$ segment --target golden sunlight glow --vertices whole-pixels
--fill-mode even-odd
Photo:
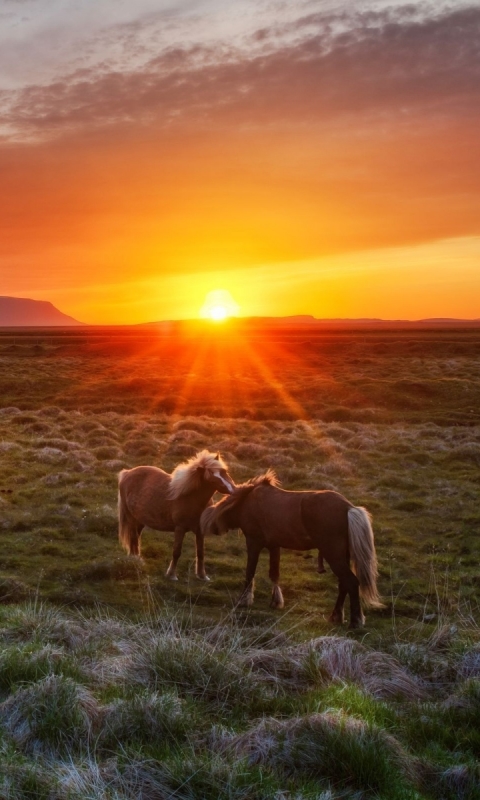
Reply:
[[[212,307],[209,312],[209,317],[214,321],[222,321],[226,319],[228,315],[227,309],[224,306],[218,305]]]
[[[238,314],[239,307],[228,290],[220,289],[216,289],[207,293],[204,303],[200,311],[200,317],[217,322],[223,321],[227,318]]]

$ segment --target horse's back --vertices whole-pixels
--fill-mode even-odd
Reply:
[[[170,484],[170,475],[163,470],[153,466],[140,466],[127,470],[123,470],[119,475],[119,487],[120,495],[133,517],[143,524],[158,530],[172,530],[172,524],[169,499],[168,495]]]
[[[261,485],[255,489],[245,502],[242,511],[242,528],[246,534],[249,529],[253,534],[259,530],[262,534],[267,546],[278,546],[291,549],[311,549],[314,545],[304,527],[301,516],[301,492],[293,492],[282,490],[276,487]]]
[[[336,521],[344,517],[354,505],[338,492],[331,490],[320,490],[322,491],[301,492],[302,498],[302,513],[308,517],[320,515],[326,519]]]
[[[119,485],[128,492],[137,491],[153,492],[163,491],[167,492],[170,485],[170,475],[158,467],[145,465],[132,468],[128,470],[122,470],[119,474]]]
[[[328,560],[334,553],[342,557],[346,557],[348,550],[348,512],[353,506],[342,494],[330,490],[306,492],[302,502],[302,520],[305,528]]]

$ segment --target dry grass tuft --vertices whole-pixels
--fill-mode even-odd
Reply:
[[[18,690],[0,705],[0,724],[4,732],[14,740],[16,746],[26,753],[69,753],[88,746],[101,718],[100,707],[90,691],[70,679],[62,676],[50,675],[43,680]]]
[[[258,682],[242,664],[227,651],[216,648],[203,639],[192,634],[176,636],[167,634],[156,637],[150,642],[139,648],[134,654],[129,667],[129,680],[157,689],[175,688],[182,697],[194,697],[223,708],[235,706],[241,697],[244,704],[248,705],[261,698]]]
[[[234,752],[237,758],[246,757],[250,763],[267,766],[287,775],[301,771],[312,777],[326,778],[341,785],[350,785],[354,787],[369,786],[370,790],[391,794],[392,781],[401,776],[416,784],[419,778],[417,764],[401,745],[397,739],[379,728],[339,713],[315,713],[304,717],[295,717],[285,721],[267,718],[244,734],[226,738],[218,744],[228,752]]]
[[[458,673],[461,678],[480,678],[480,644],[479,643],[463,655],[458,666]]]
[[[129,699],[118,699],[105,708],[105,716],[99,741],[101,747],[107,748],[120,746],[124,747],[132,743],[149,745],[153,742],[158,746],[165,742],[175,743],[184,739],[191,726],[191,721],[182,701],[173,691],[162,694],[147,691],[140,693]]]
[[[356,684],[374,697],[383,698],[405,697],[411,699],[419,699],[425,695],[425,688],[416,677],[406,671],[395,658],[388,654],[368,649],[354,640],[333,636],[315,638],[307,643],[283,650],[268,650],[254,651],[246,655],[246,661],[254,672],[259,673],[264,679],[278,683],[288,683],[299,688],[306,684],[321,684],[333,681],[348,681]]]
[[[14,606],[3,609],[0,619],[4,626],[0,631],[0,641],[13,642],[39,641],[63,645],[70,649],[74,649],[82,644],[85,640],[86,630],[80,618],[76,618],[71,614],[67,615],[59,609],[36,600],[20,606]]]
[[[438,785],[439,794],[456,800],[477,800],[480,795],[480,765],[457,765],[449,768],[443,772],[438,781]]]
[[[100,764],[92,758],[88,758],[79,762],[70,761],[58,762],[56,766],[56,779],[54,788],[48,796],[48,800],[106,800],[133,800],[132,795],[126,794],[119,788],[122,784],[122,776],[115,759],[111,759],[104,764]]]

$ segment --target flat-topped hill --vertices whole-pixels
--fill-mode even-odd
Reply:
[[[4,296],[0,296],[0,327],[8,327],[12,326],[19,327],[68,326],[79,326],[84,324],[65,314],[58,309],[50,301],[40,301],[27,298],[23,298]]]

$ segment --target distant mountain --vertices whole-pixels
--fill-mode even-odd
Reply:
[[[66,326],[80,326],[84,324],[63,313],[54,306],[51,302],[45,301],[38,301],[26,298],[21,298],[4,296],[0,296],[0,327],[8,327],[12,326],[21,327]]]

